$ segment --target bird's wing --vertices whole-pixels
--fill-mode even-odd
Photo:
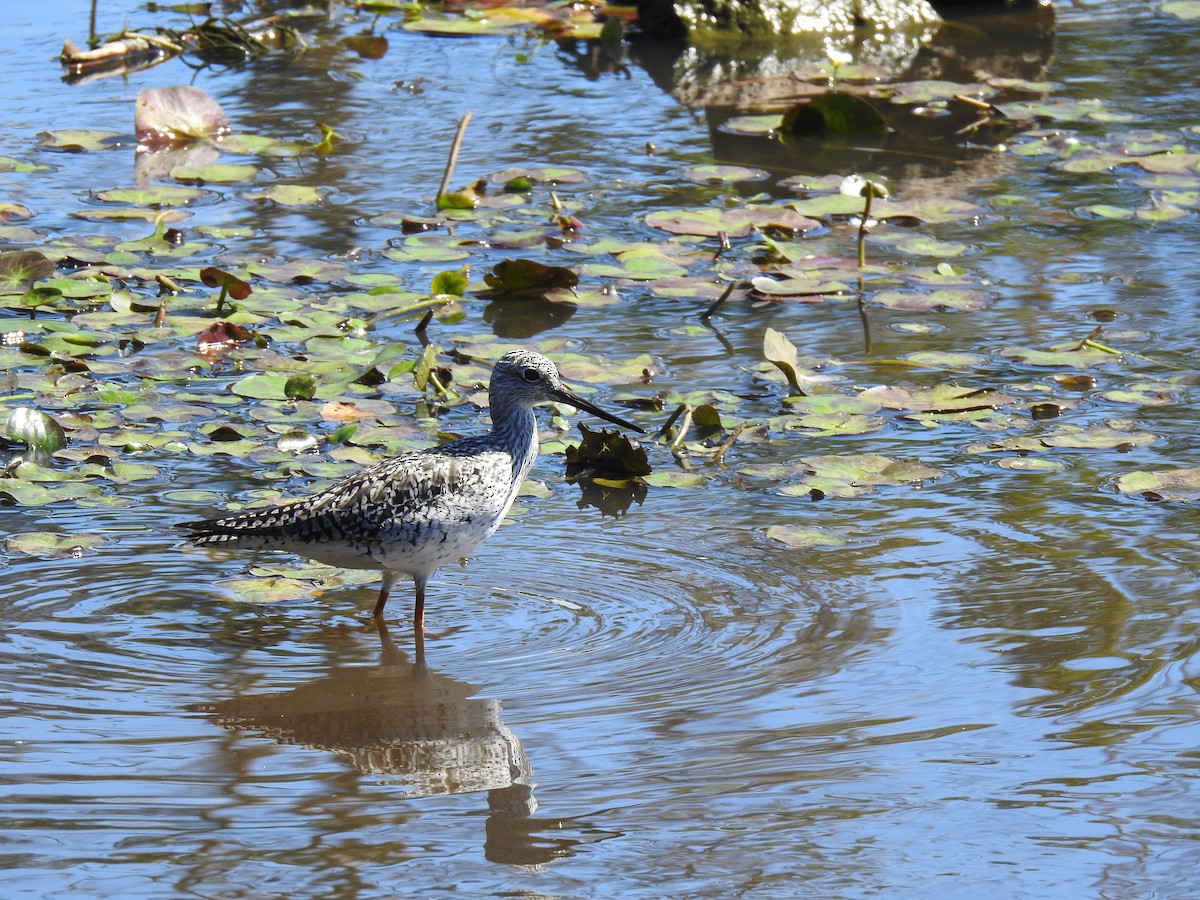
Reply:
[[[432,522],[451,525],[473,512],[489,512],[494,490],[489,489],[506,466],[511,470],[511,458],[499,451],[444,453],[440,447],[396,457],[354,474],[313,495],[271,507],[182,525],[196,544],[228,543],[251,537],[303,541],[400,541],[408,539],[408,532],[420,533]]]

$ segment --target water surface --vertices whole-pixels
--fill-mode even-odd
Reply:
[[[99,533],[109,541],[78,560],[5,555],[4,732],[0,748],[0,885],[23,896],[427,896],[450,889],[474,896],[1179,897],[1200,893],[1197,548],[1193,508],[1118,495],[1111,480],[1126,471],[1196,464],[1194,387],[1167,405],[1128,405],[1085,394],[1068,414],[1082,427],[1123,419],[1158,440],[1127,452],[1058,450],[1058,471],[1012,472],[968,448],[989,436],[964,423],[933,428],[895,416],[876,433],[740,444],[702,491],[655,488],[620,517],[603,516],[562,478],[562,458],[542,457],[533,472],[550,496],[531,496],[466,567],[443,570],[429,586],[430,635],[419,649],[405,623],[408,593],[398,585],[387,636],[356,619],[374,600],[371,583],[276,605],[247,605],[217,582],[261,565],[285,571],[297,561],[181,549],[169,526],[267,486],[262,466],[222,456],[163,455],[161,479],[122,486],[127,508],[4,507],[3,532]],[[335,189],[322,209],[301,214],[215,199],[195,213],[208,225],[252,228],[237,254],[340,256],[360,246],[377,255],[398,233],[370,223],[386,210],[428,208],[458,116],[475,110],[459,172],[481,173],[519,162],[568,165],[586,172],[589,222],[633,241],[653,236],[639,216],[655,204],[712,203],[718,189],[680,188],[683,167],[720,160],[704,115],[676,103],[641,68],[590,79],[563,51],[522,38],[440,40],[389,29],[390,53],[374,62],[331,50],[194,75],[176,62],[122,79],[63,86],[53,59],[65,29],[79,42],[85,3],[21,11],[3,35],[0,154],[32,159],[37,133],[51,126],[129,130],[137,90],[194,80],[248,130],[300,138],[321,120],[347,136],[352,149],[312,164],[312,182]],[[1154,225],[1106,221],[1079,212],[1091,203],[1140,204],[1147,192],[1112,174],[1072,175],[1047,158],[1008,159],[988,171],[949,168],[955,193],[986,208],[979,220],[936,231],[971,247],[964,263],[989,275],[994,302],[971,315],[873,311],[871,357],[850,304],[728,305],[713,332],[687,326],[704,306],[623,285],[621,305],[582,310],[543,337],[608,355],[651,353],[665,389],[740,391],[760,417],[779,415],[781,392],[755,374],[766,326],[783,330],[808,354],[841,358],[848,384],[867,386],[901,377],[872,363],[928,348],[978,352],[988,361],[972,373],[903,372],[904,380],[992,386],[1042,382],[1049,374],[998,356],[1000,347],[1082,338],[1099,308],[1116,309],[1124,346],[1157,362],[1126,361],[1097,371],[1098,390],[1189,372],[1196,364],[1197,216]],[[1200,100],[1195,26],[1137,4],[1061,7],[1046,76],[1067,99],[1100,98],[1141,127],[1184,136]],[[820,502],[778,494],[778,484],[737,474],[738,466],[843,452],[917,457],[947,474],[933,483]],[[34,208],[37,228],[56,234],[146,226],[82,224],[69,216],[92,190],[132,183],[132,150],[56,156],[50,176],[0,175],[4,198]],[[794,551],[765,536],[773,524],[854,528],[855,544]],[[487,418],[467,405],[443,418],[445,431],[482,430]],[[442,265],[401,265],[375,259],[423,288]],[[476,306],[441,339],[489,331]],[[381,333],[420,352],[409,325]],[[121,26],[129,10],[102,10],[101,30]],[[938,326],[923,335],[899,328],[912,321]],[[426,78],[419,94],[396,84]]]

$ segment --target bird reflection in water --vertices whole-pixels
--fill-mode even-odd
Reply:
[[[396,647],[381,620],[376,621],[382,647],[380,666],[333,667],[324,676],[284,693],[240,697],[187,707],[229,730],[257,732],[278,742],[331,752],[364,774],[385,777],[405,786],[405,796],[412,798],[487,791],[488,814],[485,829],[484,854],[489,861],[515,865],[539,865],[571,854],[578,840],[557,837],[550,840],[538,833],[559,830],[560,821],[534,819],[537,802],[533,795],[532,771],[520,741],[500,719],[500,701],[473,697],[478,688],[431,671],[425,663],[423,637],[418,631],[412,662]]]

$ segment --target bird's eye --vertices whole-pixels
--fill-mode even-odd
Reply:
[[[535,383],[541,380],[541,372],[534,368],[525,368],[522,373],[522,376],[526,382]]]

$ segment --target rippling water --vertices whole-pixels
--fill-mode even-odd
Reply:
[[[1121,416],[1160,436],[1156,445],[1110,456],[1064,450],[1059,472],[1012,473],[964,450],[980,433],[896,422],[874,435],[740,446],[738,464],[841,451],[916,455],[947,473],[928,487],[815,503],[729,471],[700,491],[655,489],[618,519],[600,515],[546,458],[534,470],[552,496],[531,498],[466,567],[442,570],[429,586],[429,637],[418,647],[402,621],[410,597],[397,586],[390,636],[355,618],[374,601],[371,584],[270,606],[236,603],[218,579],[287,560],[182,549],[168,526],[198,513],[189,488],[226,496],[263,486],[254,467],[217,457],[177,462],[161,482],[143,483],[131,509],[2,508],[4,534],[38,530],[102,534],[108,542],[79,560],[4,556],[0,770],[0,884],[9,896],[411,896],[635,897],[1179,897],[1200,895],[1199,553],[1194,508],[1120,498],[1106,486],[1115,472],[1196,463],[1193,387],[1181,403],[1154,408],[1092,402],[1077,413],[1083,425]],[[394,237],[368,225],[370,215],[427,197],[440,175],[446,136],[467,104],[478,111],[461,169],[487,171],[519,160],[571,165],[590,173],[596,219],[640,235],[634,213],[668,194],[682,165],[713,160],[708,126],[633,69],[628,80],[589,80],[546,47],[516,63],[522,40],[442,41],[394,32],[387,63],[348,71],[318,57],[202,79],[235,117],[253,117],[265,131],[299,134],[335,107],[357,149],[338,160],[340,201],[318,218],[283,212],[254,223],[265,246],[330,254]],[[974,247],[969,264],[991,273],[998,299],[985,313],[937,318],[945,331],[919,340],[879,313],[877,355],[1064,339],[1104,305],[1154,337],[1145,352],[1186,369],[1195,367],[1196,216],[1154,227],[1090,226],[1071,212],[1118,188],[1027,159],[973,187],[975,200],[1015,193],[1029,202],[954,234]],[[725,350],[710,333],[680,328],[695,304],[643,297],[575,317],[554,333],[593,347],[628,346],[661,359],[664,383],[679,389],[750,387],[765,324],[785,329],[815,353],[853,357],[862,343],[854,313],[833,305],[724,310]],[[1103,95],[1149,129],[1197,126],[1197,27],[1135,5],[1061,8],[1050,76],[1071,96]],[[52,109],[75,125],[111,128],[139,88],[186,77],[168,69],[68,90],[50,62],[64,27],[27,10],[0,43],[0,66],[10,74],[0,151],[20,157]],[[16,180],[8,195],[38,208],[38,226],[67,228],[77,192],[130,179],[126,156],[65,155],[56,178]],[[789,551],[764,535],[776,523],[853,528],[851,547]],[[1040,377],[991,358],[979,381]],[[476,54],[483,74],[466,85],[458,77],[463,52]],[[233,225],[246,208],[215,205],[207,220]],[[851,379],[886,382],[887,372],[847,362]],[[392,90],[397,79],[429,78],[420,97]],[[454,427],[479,430],[483,419],[461,409]],[[644,156],[648,138],[670,152]]]

